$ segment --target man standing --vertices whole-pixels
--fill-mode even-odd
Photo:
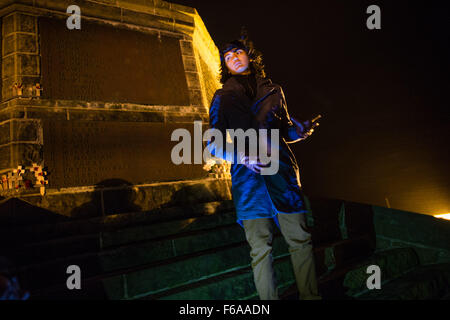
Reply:
[[[232,185],[231,191],[237,214],[237,222],[244,227],[246,238],[251,248],[250,255],[256,289],[262,300],[273,300],[279,298],[272,262],[273,221],[278,226],[289,247],[300,299],[319,299],[314,260],[312,249],[311,236],[306,230],[305,212],[307,212],[301,188],[298,166],[295,157],[288,144],[303,140],[311,135],[319,117],[312,121],[300,122],[289,116],[282,88],[266,78],[261,55],[242,41],[236,40],[225,45],[220,52],[221,58],[221,81],[224,87],[216,91],[210,107],[210,127],[221,131],[225,138],[227,129],[256,129],[278,130],[279,136],[278,170],[276,174],[266,175],[260,173],[267,164],[263,164],[257,159],[252,162],[246,152],[233,150],[232,159],[239,160],[233,162],[231,167]],[[226,155],[223,159],[231,159],[219,146],[225,146],[226,140],[216,144],[212,140],[208,145],[210,152],[215,156]],[[268,145],[274,143],[268,139]]]

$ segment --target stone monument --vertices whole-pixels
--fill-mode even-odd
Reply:
[[[166,205],[181,205],[187,201],[210,201],[218,197],[229,198],[229,179],[212,178],[200,163],[175,165],[171,160],[171,149],[179,142],[171,140],[171,132],[180,127],[193,132],[193,121],[201,121],[207,129],[209,102],[219,85],[218,78],[219,58],[217,49],[196,10],[192,8],[159,0],[98,0],[94,1],[38,0],[0,0],[2,39],[0,125],[0,199],[18,198],[30,204],[68,217],[105,215],[136,210],[146,211]],[[79,29],[68,25],[74,18],[79,19]],[[69,8],[72,4],[78,7],[78,13]]]

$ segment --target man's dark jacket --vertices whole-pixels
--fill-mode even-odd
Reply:
[[[264,79],[256,76],[256,92],[253,98],[246,93],[246,87],[235,76],[228,79],[224,84],[222,89],[217,90],[212,100],[210,111],[210,128],[220,129],[224,138],[223,146],[225,146],[226,129],[241,129],[245,131],[251,128],[256,129],[279,129],[279,168],[277,173],[273,175],[262,175],[254,172],[242,164],[238,164],[235,157],[231,166],[232,194],[237,214],[237,222],[242,225],[242,220],[261,218],[276,218],[277,213],[305,213],[306,209],[302,193],[298,167],[295,157],[288,144],[301,140],[296,132],[296,128],[289,116],[285,99],[282,89],[279,85],[272,83],[270,79]]]

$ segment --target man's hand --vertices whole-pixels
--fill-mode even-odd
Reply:
[[[292,121],[296,126],[296,130],[298,135],[301,139],[305,139],[310,136],[314,132],[314,128],[318,126],[319,126],[318,120],[323,116],[319,115],[314,118],[314,119],[301,122],[292,117],[290,118]]]
[[[265,167],[269,167],[270,163],[266,164],[261,163],[259,157],[251,157],[244,155],[246,154],[241,154],[240,157],[240,163],[244,165],[249,169],[256,173],[260,174],[261,173],[261,169]]]

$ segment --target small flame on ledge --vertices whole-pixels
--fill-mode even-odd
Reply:
[[[435,218],[439,218],[443,219],[450,220],[450,213],[445,213],[447,214],[440,214],[434,215]]]

